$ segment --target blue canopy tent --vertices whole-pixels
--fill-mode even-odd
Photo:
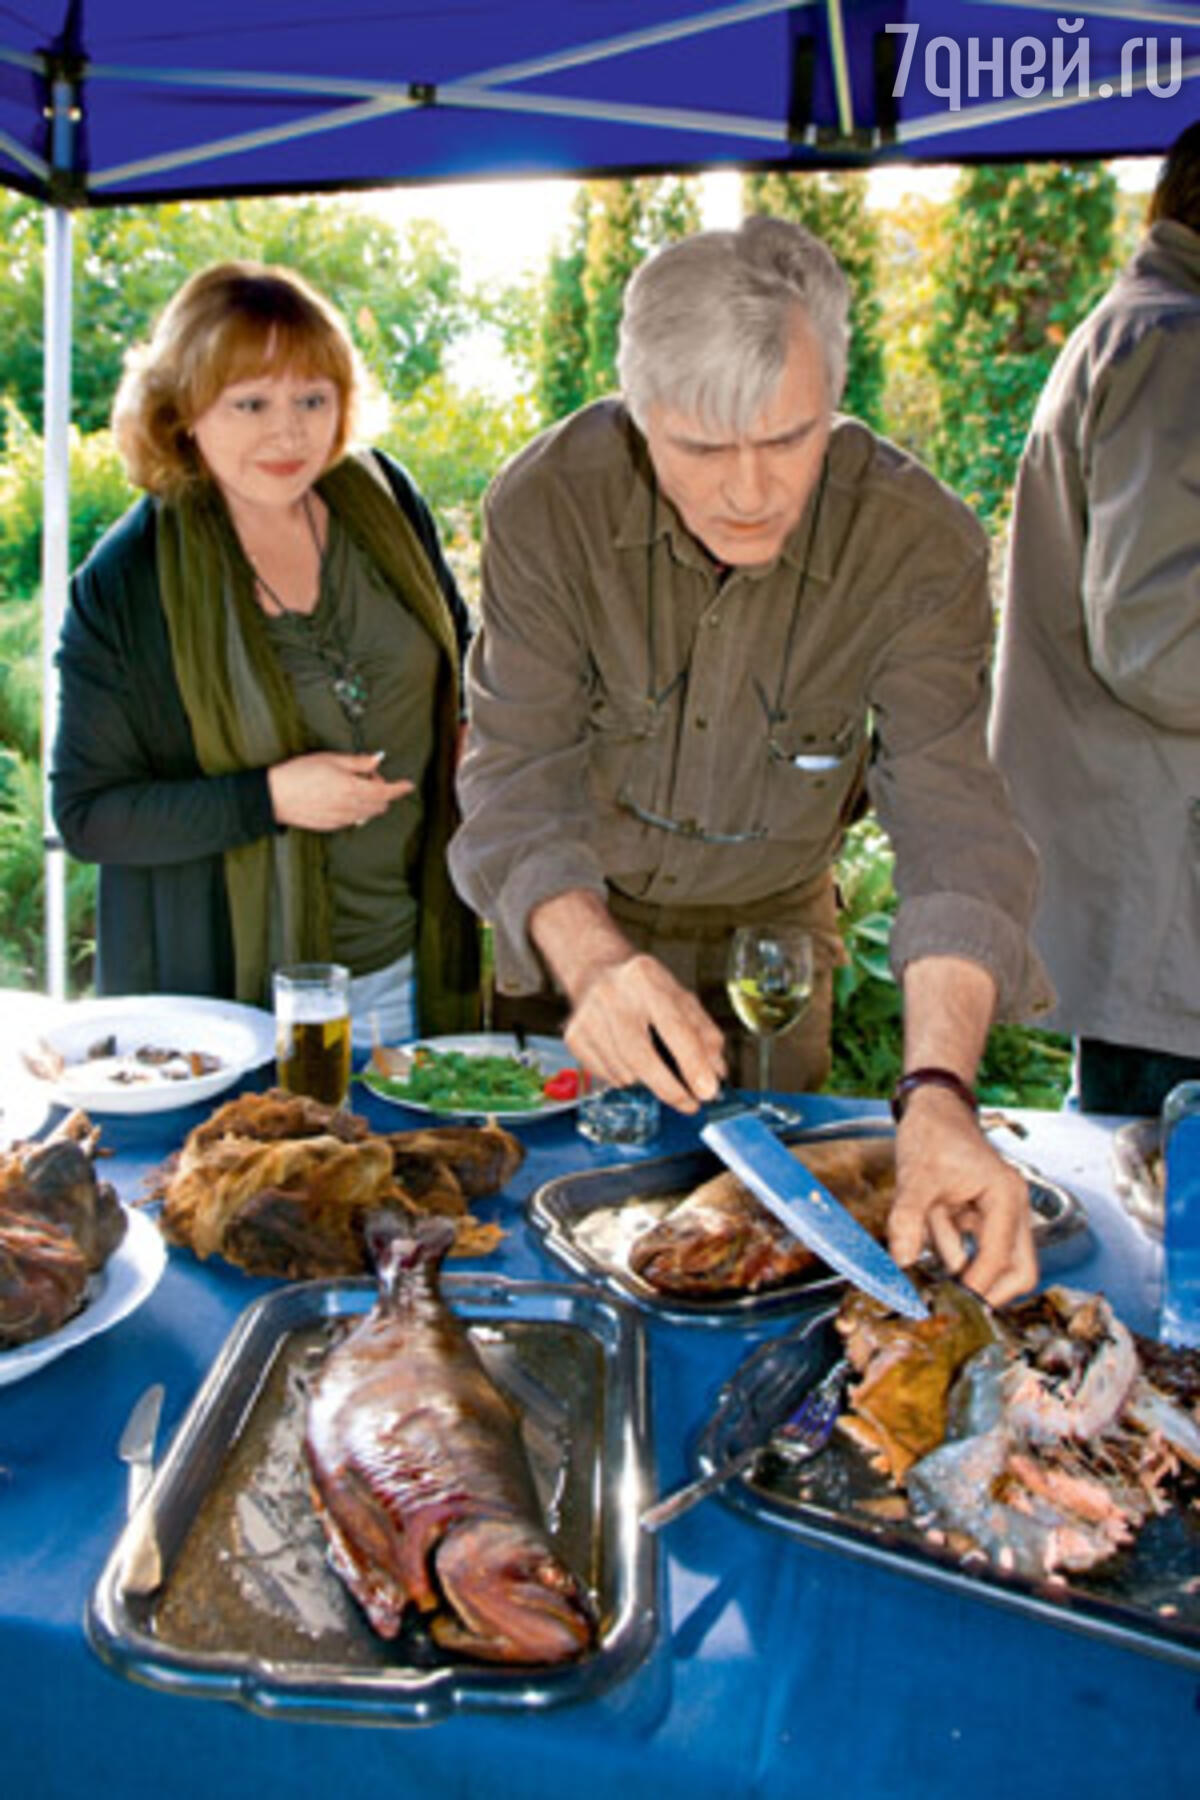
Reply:
[[[365,0],[343,13],[324,0],[208,0],[198,9],[155,8],[143,0],[13,0],[0,8],[0,181],[47,203],[45,510],[43,569],[48,717],[53,712],[52,648],[67,586],[67,430],[70,406],[70,223],[75,208],[233,194],[302,192],[474,178],[683,170],[732,165],[808,169],[888,163],[1157,154],[1197,112],[1200,68],[1200,6],[1169,0],[1142,7],[1094,0],[1081,15],[1055,0],[743,0],[707,7],[690,0]],[[50,839],[47,868],[49,988],[59,994],[66,984],[62,853]]]

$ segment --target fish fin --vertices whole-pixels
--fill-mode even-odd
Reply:
[[[439,1268],[456,1236],[455,1227],[450,1220],[440,1215],[430,1215],[416,1220],[395,1210],[383,1209],[369,1215],[364,1226],[364,1235],[369,1257],[378,1277],[382,1294],[391,1298],[406,1274],[425,1266]]]

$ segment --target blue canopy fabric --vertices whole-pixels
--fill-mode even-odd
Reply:
[[[805,168],[905,161],[964,161],[1159,153],[1200,110],[1200,6],[1172,0],[1140,8],[1098,0],[1076,15],[1054,0],[736,0],[710,7],[683,0],[363,0],[344,8],[325,0],[208,0],[188,8],[136,0],[8,0],[0,6],[0,182],[65,207],[240,193],[302,191],[501,176],[632,172],[739,164]]]

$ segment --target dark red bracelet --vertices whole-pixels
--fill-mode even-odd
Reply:
[[[893,1118],[898,1123],[902,1118],[912,1093],[920,1087],[930,1085],[943,1087],[956,1095],[974,1114],[978,1114],[978,1100],[972,1088],[951,1070],[939,1067],[922,1067],[902,1075],[895,1084],[890,1102]]]

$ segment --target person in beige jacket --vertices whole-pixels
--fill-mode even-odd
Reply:
[[[1070,337],[1043,392],[1021,461],[1015,495],[992,727],[993,753],[1008,777],[1019,817],[1040,851],[1043,877],[1033,933],[1060,998],[1045,1022],[1076,1037],[1079,1099],[1084,1111],[1151,1115],[1176,1081],[1200,1076],[1200,125],[1197,121],[1171,147],[1151,201],[1148,233],[1107,295]]]

